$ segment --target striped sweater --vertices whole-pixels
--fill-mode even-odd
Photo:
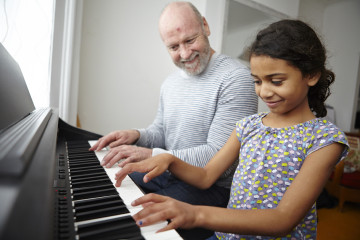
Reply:
[[[235,127],[235,123],[243,117],[257,113],[257,105],[258,99],[255,93],[253,83],[249,69],[237,61],[225,55],[214,53],[207,68],[200,75],[190,76],[181,70],[174,73],[165,80],[161,87],[159,107],[154,121],[147,129],[140,129],[140,138],[136,145],[153,148],[153,156],[167,152],[195,166],[204,167],[207,163],[225,143]],[[217,185],[230,188],[234,171],[238,163],[236,162],[224,173],[216,183]]]

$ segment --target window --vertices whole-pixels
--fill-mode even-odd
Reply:
[[[36,108],[49,106],[50,86],[50,58],[53,26],[54,10],[54,0],[0,0],[0,40],[3,45],[18,63],[21,69],[33,100],[34,104]]]

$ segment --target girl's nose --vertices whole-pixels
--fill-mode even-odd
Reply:
[[[269,98],[273,96],[273,92],[271,87],[270,85],[266,83],[262,83],[260,87],[260,91],[259,96],[263,99]]]

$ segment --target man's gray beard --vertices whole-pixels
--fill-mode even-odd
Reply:
[[[184,60],[179,60],[181,61],[174,64],[177,66],[187,73],[188,75],[193,76],[199,75],[201,73],[205,70],[209,62],[211,50],[210,46],[208,46],[208,48],[201,54],[198,52],[194,52],[190,58],[191,59],[192,59],[198,55],[199,55],[199,66],[197,69],[189,71],[186,67],[185,64],[186,63],[182,61]],[[198,61],[192,64],[198,65]]]

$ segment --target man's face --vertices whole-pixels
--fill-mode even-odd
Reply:
[[[209,30],[206,21],[203,28],[193,15],[183,15],[168,17],[161,19],[159,24],[160,32],[162,38],[175,65],[184,70],[188,75],[197,75],[203,72],[209,61],[211,54],[211,48],[208,40]]]

